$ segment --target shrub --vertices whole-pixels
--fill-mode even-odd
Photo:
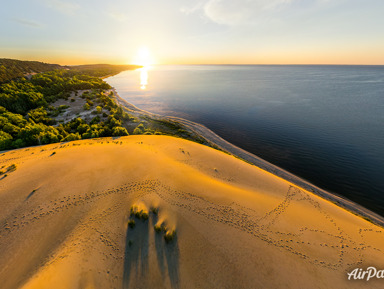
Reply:
[[[84,134],[89,128],[89,125],[85,123],[82,123],[84,124],[80,124],[77,128],[77,132],[80,134]]]
[[[157,233],[160,233],[163,229],[162,225],[156,225],[155,224],[154,229]]]
[[[143,212],[142,210],[141,215],[141,219],[143,220],[147,220],[148,218],[149,217],[147,212]]]
[[[133,214],[136,218],[144,220],[144,221],[148,219],[149,215],[147,214],[149,213],[144,210],[139,210],[137,206],[132,206],[130,210],[130,215],[132,216]]]
[[[13,137],[9,134],[5,132],[0,130],[0,150],[4,150],[10,148],[10,147],[12,143]]]
[[[148,219],[148,213],[142,210],[138,211],[136,211],[134,215],[139,219],[146,220]]]
[[[131,219],[128,221],[128,226],[133,229],[134,228],[136,224],[135,225],[135,220]]]
[[[143,124],[140,124],[134,129],[133,134],[143,134],[145,130],[145,128]]]
[[[112,135],[115,136],[127,136],[129,135],[128,131],[124,128],[119,126],[112,128]]]
[[[167,231],[164,236],[165,241],[168,243],[172,241],[175,237],[176,233],[175,230],[171,230],[173,231]]]
[[[151,207],[151,212],[156,215],[158,214],[158,208],[154,207]]]
[[[15,171],[17,167],[16,164],[14,164],[10,165],[7,169],[7,172],[11,172]]]
[[[82,137],[78,134],[80,133],[73,134],[75,133],[71,133],[67,135],[62,141],[69,141],[80,140],[81,138]]]
[[[61,112],[69,108],[69,106],[67,105],[60,105],[57,109]]]
[[[96,124],[100,123],[100,119],[101,120],[99,116],[95,116],[94,119],[93,117],[90,123],[91,124]]]

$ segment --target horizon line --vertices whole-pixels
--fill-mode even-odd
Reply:
[[[170,65],[204,65],[217,66],[221,65],[232,66],[251,66],[255,65],[262,66],[384,66],[384,64],[318,64],[314,63],[310,64],[259,64],[255,63],[243,64],[240,63],[238,64],[220,63],[222,64],[212,63],[197,63],[173,64],[171,63],[167,64],[161,63],[163,64],[152,64],[148,66]]]
[[[343,63],[334,64],[330,63],[325,64],[313,63],[254,63],[159,63],[155,64],[146,65],[148,66],[176,65],[207,66],[384,66],[384,64],[360,64],[352,63],[347,64]],[[31,60],[12,58],[4,57],[0,57],[0,59],[6,59],[24,61],[33,61],[45,63],[50,64],[57,64],[63,66],[67,66],[90,65],[101,65],[105,64],[114,65],[128,65],[145,66],[145,65],[130,63],[118,63],[112,60],[112,63],[104,62],[100,62],[90,63],[86,61],[82,64],[59,64],[59,62],[50,62],[42,60]]]

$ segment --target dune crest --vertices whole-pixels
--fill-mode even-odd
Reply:
[[[164,136],[131,136],[127,137],[87,140],[22,149],[1,154],[0,163],[6,168],[14,164],[17,168],[0,178],[0,278],[2,288],[210,288],[346,288],[382,288],[382,280],[348,280],[347,273],[357,268],[375,267],[384,270],[384,234],[383,229],[287,181],[221,152],[186,140]],[[166,239],[167,232],[175,232],[171,239]],[[140,215],[140,210],[148,216]]]

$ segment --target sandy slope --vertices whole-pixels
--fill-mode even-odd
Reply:
[[[162,136],[130,136],[125,138],[82,141],[11,151],[0,155],[0,166],[17,165],[17,170],[0,179],[0,287],[5,288],[259,288],[383,288],[384,280],[348,281],[346,272],[358,267],[375,266],[384,270],[384,234],[382,229],[346,211],[271,174],[223,153],[185,140]],[[136,228],[128,228],[127,223],[132,205],[148,209],[152,206],[160,208],[157,215],[150,212],[148,221],[136,220]],[[155,233],[153,226],[162,222],[177,231],[176,239],[167,244],[162,233]]]

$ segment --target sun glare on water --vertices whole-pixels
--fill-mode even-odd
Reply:
[[[153,64],[153,58],[150,51],[148,47],[144,46],[140,48],[139,48],[136,55],[134,60],[134,64],[140,65],[146,67],[148,67]]]
[[[154,60],[148,47],[144,46],[140,48],[139,48],[135,57],[133,60],[133,64],[139,65],[144,67],[139,69],[140,73],[140,86],[142,90],[146,89],[148,84],[148,71],[153,63],[154,65]]]
[[[139,70],[141,70],[140,73],[140,85],[142,86],[140,86],[142,90],[145,90],[148,84],[148,68],[146,67],[144,67]]]

